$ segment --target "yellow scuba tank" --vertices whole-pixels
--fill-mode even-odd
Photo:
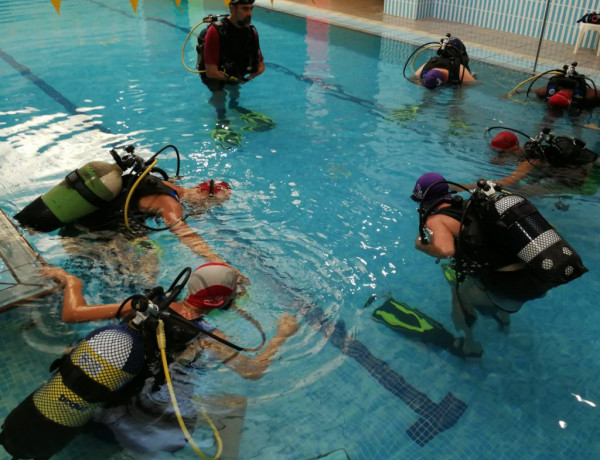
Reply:
[[[95,411],[111,399],[117,391],[121,389],[142,371],[144,363],[144,349],[142,333],[129,325],[99,327],[83,339],[77,347],[60,361],[58,370],[49,381],[31,394],[7,416],[4,422],[0,436],[0,442],[8,453],[17,458],[49,458],[60,450],[78,434],[93,416]]]
[[[117,197],[122,187],[122,170],[117,164],[98,161],[92,161],[67,175],[64,180],[28,205],[16,215],[15,219],[23,225],[30,227],[36,230],[46,232],[55,230],[95,211],[111,200]]]

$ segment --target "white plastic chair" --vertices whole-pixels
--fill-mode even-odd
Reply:
[[[579,31],[574,51],[574,54],[576,54],[587,32],[591,31],[600,34],[600,24],[596,24],[586,23],[581,22],[579,25]],[[598,38],[596,41],[596,47],[598,47],[598,51],[597,52],[597,56],[600,56],[600,48],[598,45]]]

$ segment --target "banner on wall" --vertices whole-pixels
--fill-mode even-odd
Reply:
[[[51,1],[54,6],[57,13],[60,14],[60,9],[61,1],[63,0],[51,0]],[[137,10],[138,1],[140,0],[129,0],[133,10],[135,14]],[[180,4],[181,4],[181,0],[174,0],[179,10],[182,11]],[[226,7],[228,7],[231,0],[223,0],[225,4]],[[271,4],[273,4],[273,0],[271,0]]]

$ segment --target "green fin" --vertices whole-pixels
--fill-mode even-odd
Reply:
[[[393,109],[390,113],[390,121],[403,122],[407,122],[416,120],[420,107],[415,105],[411,106],[407,105],[401,108]]]
[[[241,146],[242,142],[242,135],[225,124],[218,123],[211,133],[211,137],[216,140],[219,144],[224,145],[228,144],[237,146]]]
[[[441,265],[445,279],[447,280],[450,285],[455,285],[456,283],[457,276],[456,272],[452,266],[448,263],[442,263]]]
[[[273,129],[276,125],[274,120],[263,114],[256,112],[250,110],[243,107],[237,107],[232,110],[239,113],[243,115],[239,118],[247,124],[247,126],[242,127],[242,131],[258,132],[262,132],[267,131]]]
[[[460,350],[458,350],[454,347],[455,337],[449,332],[438,322],[432,318],[421,312],[417,308],[411,307],[403,302],[399,302],[393,299],[388,299],[384,304],[374,310],[371,317],[376,321],[384,323],[388,327],[411,337],[417,338],[423,342],[432,344],[439,347],[447,349],[454,354],[460,354]]]

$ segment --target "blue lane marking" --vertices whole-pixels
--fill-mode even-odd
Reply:
[[[69,114],[74,115],[79,113],[76,105],[68,99],[53,87],[36,75],[32,73],[30,69],[24,65],[20,63],[10,55],[0,49],[0,57],[24,77],[38,87],[42,91],[64,107]],[[101,125],[92,127],[91,129],[97,129],[106,133],[112,133],[108,129]]]
[[[418,420],[406,430],[407,435],[417,444],[422,447],[432,440],[438,434],[453,427],[467,408],[467,404],[449,392],[440,403],[435,403],[425,394],[412,386],[386,362],[373,355],[363,343],[347,334],[345,323],[341,320],[336,321],[331,333],[329,333],[331,321],[320,307],[311,307],[306,313],[305,318],[307,322],[327,336],[329,334],[330,343],[341,351],[341,353],[352,358],[366,370],[383,387],[401,400],[419,416]]]

